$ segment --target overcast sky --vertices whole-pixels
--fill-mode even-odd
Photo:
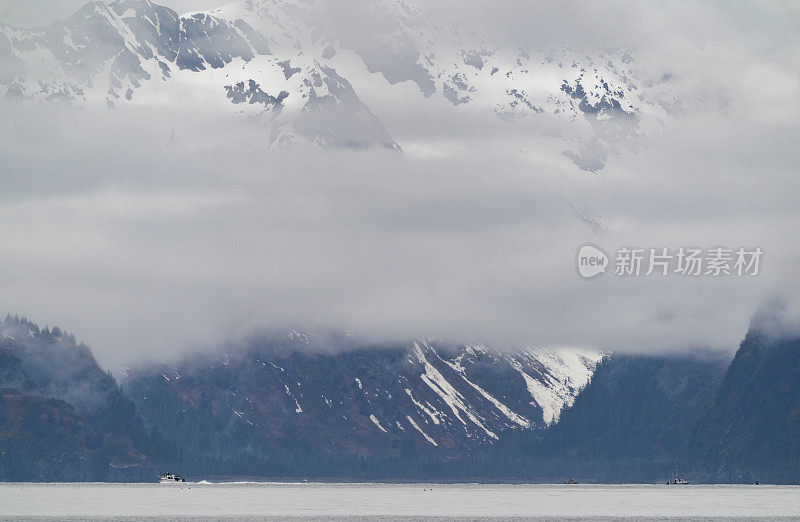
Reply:
[[[20,27],[26,27],[38,25],[45,25],[53,21],[64,18],[85,4],[87,0],[0,0],[0,22]],[[212,9],[228,3],[223,0],[164,0],[155,2],[172,8],[180,13],[192,11]]]
[[[380,84],[361,95],[407,152],[405,156],[353,152],[279,153],[266,150],[262,127],[204,106],[173,107],[170,119],[160,107],[58,117],[48,108],[19,114],[5,107],[0,148],[4,166],[0,196],[0,310],[25,314],[35,321],[60,325],[91,345],[108,367],[208,344],[258,328],[350,329],[365,337],[380,340],[427,336],[511,346],[529,344],[643,351],[737,347],[758,304],[775,295],[800,296],[799,204],[800,78],[796,4],[778,2],[753,4],[697,2],[532,3],[520,1],[442,2],[434,6],[492,25],[497,34],[543,42],[556,38],[594,48],[630,40],[645,76],[674,75],[670,94],[682,102],[672,124],[615,158],[597,175],[578,170],[555,147],[530,139],[532,122],[507,125],[493,115],[453,110],[442,101],[420,99],[413,86]],[[755,278],[603,277],[589,282],[577,277],[575,254],[587,242],[611,252],[621,247],[760,247],[765,251],[761,275]],[[45,22],[75,7],[70,2],[1,2],[9,23]],[[597,231],[580,219],[575,210],[587,208],[603,219]],[[187,0],[166,3],[182,11],[215,5]],[[173,126],[179,144],[166,146]]]

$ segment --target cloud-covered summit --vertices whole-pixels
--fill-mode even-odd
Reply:
[[[181,14],[147,0],[117,0],[110,3],[90,2],[64,20],[42,29],[22,30],[6,26],[0,35],[5,56],[0,79],[0,93],[6,102],[26,104],[57,101],[81,107],[176,106],[175,98],[202,100],[203,104],[262,121],[264,142],[274,147],[317,145],[322,148],[401,148],[393,137],[393,126],[381,120],[360,97],[380,97],[393,86],[404,85],[409,110],[422,113],[429,97],[456,113],[472,113],[509,122],[528,118],[538,120],[540,138],[550,137],[577,166],[590,172],[602,169],[608,157],[666,121],[670,107],[648,92],[647,86],[637,77],[635,60],[626,47],[587,49],[558,45],[537,48],[465,29],[452,16],[436,15],[401,1],[361,2],[242,0],[208,12]]]

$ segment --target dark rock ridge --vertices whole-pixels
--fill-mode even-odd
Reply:
[[[795,483],[800,480],[800,335],[780,335],[752,327],[741,345],[710,405],[692,434],[692,457],[696,460],[703,480],[717,482],[754,482]]]
[[[245,82],[238,82],[237,84],[225,86],[227,93],[227,97],[235,104],[245,103],[254,104],[263,104],[267,109],[281,106],[283,100],[289,96],[289,92],[281,91],[277,96],[273,96],[263,91],[260,86],[255,81],[250,79],[245,87]]]

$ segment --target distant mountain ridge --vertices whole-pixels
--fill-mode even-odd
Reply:
[[[412,81],[419,89],[420,98],[441,97],[456,109],[472,106],[509,121],[546,114],[571,130],[566,134],[553,129],[546,139],[560,139],[567,155],[582,169],[597,171],[620,146],[667,120],[669,104],[636,78],[634,58],[625,50],[582,51],[559,47],[543,50],[512,46],[458,28],[450,20],[438,20],[400,0],[345,3],[353,19],[363,19],[354,33],[339,24],[341,4],[329,1],[240,0],[215,11],[182,15],[148,0],[117,0],[110,3],[91,2],[63,21],[42,29],[22,30],[0,25],[0,98],[9,103],[25,104],[58,101],[86,107],[115,107],[127,104],[162,105],[174,103],[174,84],[181,91],[203,91],[216,109],[261,118],[269,130],[264,143],[276,147],[313,146],[323,148],[382,148],[401,151],[388,129],[356,93],[385,88],[370,73],[380,74],[390,85]]]
[[[358,455],[374,459],[416,454],[452,457],[499,439],[508,431],[549,426],[588,381],[599,358],[598,353],[573,351],[554,353],[536,349],[494,353],[482,347],[442,345],[422,340],[399,346],[357,346],[331,354],[301,335],[275,341],[258,341],[246,349],[206,358],[193,357],[176,365],[127,371],[122,386],[137,406],[147,424],[172,433],[181,433],[184,442],[200,451],[216,452],[220,449],[204,442],[221,438],[216,444],[229,448],[251,447],[259,457],[268,457],[254,448],[280,445],[335,457]],[[164,410],[163,404],[171,404],[171,410]]]
[[[57,328],[40,328],[27,320],[9,317],[0,326],[0,480],[153,480],[157,469],[175,468],[192,477],[513,480],[553,482],[574,478],[588,482],[660,482],[677,473],[693,481],[798,483],[797,411],[800,406],[800,344],[795,337],[768,334],[752,327],[731,364],[724,354],[608,355],[574,350],[552,352],[540,349],[500,350],[422,340],[392,345],[362,345],[345,335],[314,339],[296,332],[283,337],[257,337],[219,349],[218,353],[195,354],[172,364],[151,365],[125,370],[121,387],[97,366],[89,350]]]
[[[0,386],[5,403],[0,409],[0,453],[7,450],[2,480],[46,480],[48,467],[66,466],[70,459],[58,461],[56,454],[72,455],[86,464],[70,470],[60,468],[52,480],[148,480],[158,463],[198,472],[292,475],[306,461],[305,474],[339,473],[362,458],[372,462],[368,470],[388,461],[443,462],[499,440],[507,431],[543,428],[554,422],[590,379],[600,353],[535,349],[496,351],[479,346],[451,345],[420,340],[405,345],[363,346],[347,338],[315,340],[296,332],[280,339],[260,338],[219,355],[193,356],[177,364],[125,370],[122,389],[97,365],[89,350],[58,328],[41,328],[27,320],[8,316],[0,329]],[[29,470],[24,464],[26,459],[36,462]],[[330,467],[314,464],[328,460]]]

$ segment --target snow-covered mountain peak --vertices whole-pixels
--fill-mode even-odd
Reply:
[[[564,154],[583,170],[602,170],[607,157],[666,118],[666,113],[647,93],[647,87],[637,80],[632,54],[625,50],[527,49],[493,40],[491,36],[461,28],[446,19],[438,19],[402,0],[359,1],[342,3],[320,0],[237,0],[213,11],[181,15],[150,0],[116,0],[110,3],[90,2],[63,21],[44,29],[25,31],[0,26],[0,98],[35,103],[57,99],[79,106],[109,107],[165,99],[157,94],[137,95],[175,81],[183,88],[205,90],[202,99],[218,99],[222,108],[262,119],[268,129],[264,146],[310,145],[325,148],[400,148],[391,135],[392,125],[379,120],[358,94],[383,90],[376,98],[391,97],[394,84],[412,84],[419,89],[419,108],[425,107],[425,98],[437,97],[451,105],[454,112],[467,110],[512,122],[527,118],[544,118],[557,123]],[[220,70],[203,82],[192,81],[189,73]]]

